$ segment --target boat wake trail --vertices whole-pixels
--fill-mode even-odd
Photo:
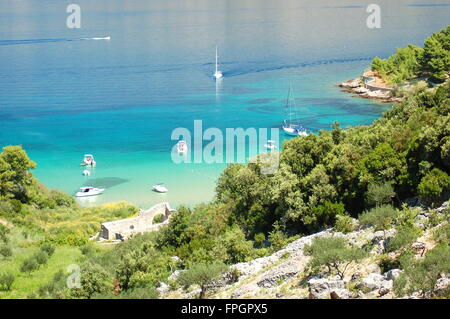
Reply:
[[[306,62],[284,65],[269,66],[261,68],[256,67],[243,69],[244,68],[234,69],[222,72],[224,76],[229,77],[261,72],[283,70],[283,69],[300,68],[309,67],[329,64],[340,63],[354,62],[363,61],[370,61],[374,57],[356,57],[358,58],[353,58],[331,59],[323,60]]]
[[[70,38],[48,39],[36,39],[14,40],[0,40],[0,46],[14,45],[33,44],[47,43],[64,42],[82,41],[97,40],[109,40],[112,38],[109,36],[105,37],[98,37],[86,38],[88,37],[80,38]]]

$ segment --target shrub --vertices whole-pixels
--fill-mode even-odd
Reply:
[[[13,253],[11,248],[8,246],[4,245],[0,247],[0,255],[1,255],[6,258],[11,257]]]
[[[42,265],[46,264],[48,259],[48,255],[43,251],[39,251],[35,256],[35,258],[36,262],[40,265]]]
[[[450,188],[450,177],[444,172],[437,168],[435,168],[423,177],[418,187],[418,192],[421,197],[421,199],[429,204],[434,205],[438,203],[441,199],[442,193]]]
[[[198,264],[193,266],[189,269],[183,272],[178,276],[177,281],[181,286],[188,287],[194,284],[200,285],[201,291],[199,297],[201,299],[203,299],[205,295],[207,289],[207,285],[217,278],[226,271],[228,267],[223,264]]]
[[[42,252],[44,252],[50,257],[54,254],[55,250],[55,247],[50,243],[43,243],[41,247],[40,248]]]
[[[1,224],[0,225],[0,242],[1,240],[4,244],[8,244],[9,243],[9,239],[8,234],[10,233],[10,229],[7,227]]]
[[[378,206],[384,204],[390,204],[395,194],[394,190],[392,186],[392,182],[386,182],[381,184],[377,183],[371,183],[368,185],[368,189],[366,193],[366,199],[367,203],[371,206]]]
[[[317,271],[326,266],[329,272],[333,269],[335,269],[340,278],[343,279],[347,267],[353,262],[357,262],[365,257],[366,253],[363,249],[356,247],[350,247],[345,239],[341,237],[316,237],[313,241],[311,245],[305,246],[305,253],[312,257],[307,266],[313,269],[313,271]]]
[[[397,231],[394,236],[389,242],[388,250],[390,251],[394,251],[407,248],[410,245],[420,236],[421,232],[417,227],[409,226],[398,226]]]
[[[450,223],[446,222],[445,224],[441,226],[434,230],[433,235],[433,240],[437,242],[438,244],[449,245],[450,245]]]
[[[398,259],[391,257],[390,256],[385,254],[381,254],[378,258],[378,264],[382,273],[384,273],[390,270],[400,268],[400,263]]]
[[[312,213],[314,217],[315,222],[308,227],[312,230],[318,230],[322,228],[332,227],[335,224],[337,216],[344,215],[345,213],[345,208],[343,203],[334,203],[329,201],[325,201],[324,204],[316,206],[312,209]]]
[[[350,216],[346,215],[338,215],[336,218],[336,222],[334,227],[334,231],[339,232],[341,232],[345,234],[354,231],[356,227],[354,222],[352,218]]]
[[[32,258],[25,259],[21,265],[20,270],[22,272],[30,274],[31,272],[36,270],[39,268],[39,264],[35,258],[33,256]]]
[[[377,230],[381,230],[385,231],[391,227],[395,219],[399,215],[395,208],[389,205],[383,205],[375,207],[370,210],[365,212],[359,216],[359,221],[362,226],[373,226]]]
[[[14,275],[10,273],[5,273],[7,274],[1,274],[0,277],[0,288],[1,290],[10,291],[15,279]]]
[[[265,242],[266,238],[264,234],[265,233],[257,233],[256,235],[255,233],[254,239],[255,245],[260,248],[263,247]]]
[[[278,222],[275,222],[273,228],[274,228],[269,234],[269,240],[271,244],[271,248],[270,246],[271,251],[277,251],[283,248],[287,245],[289,241],[284,231],[284,227]]]
[[[394,281],[394,290],[396,294],[401,296],[415,292],[420,292],[424,298],[429,294],[433,297],[437,295],[436,284],[442,273],[447,274],[450,272],[450,246],[436,246],[426,254],[424,258],[420,259],[416,259],[412,257],[406,258],[402,258],[401,261],[404,271],[398,279]]]
[[[157,224],[162,222],[164,217],[165,216],[161,213],[157,214],[156,214],[153,219],[153,224]]]
[[[76,288],[72,288],[69,293],[72,297],[79,298],[85,298],[90,299],[93,295],[98,294],[105,294],[113,290],[113,280],[103,267],[97,264],[91,263],[86,263],[82,269],[80,275],[80,287]]]

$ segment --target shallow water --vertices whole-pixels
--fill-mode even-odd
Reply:
[[[0,4],[0,145],[21,144],[38,164],[34,174],[48,186],[73,193],[81,186],[91,184],[108,187],[102,196],[86,199],[81,203],[88,205],[124,199],[146,207],[167,199],[173,206],[209,201],[213,196],[215,181],[226,164],[174,164],[171,159],[171,150],[175,142],[170,139],[172,130],[178,127],[193,128],[193,120],[203,120],[203,128],[278,128],[284,118],[283,109],[289,83],[292,82],[298,113],[304,126],[311,130],[328,129],[335,120],[345,126],[368,124],[378,118],[390,105],[355,98],[339,90],[335,84],[359,75],[375,56],[388,56],[397,48],[410,43],[421,45],[427,36],[447,25],[450,7],[439,1],[377,1],[382,9],[382,29],[366,28],[366,7],[371,1],[263,1],[156,1],[78,0],[82,13],[82,29],[66,28],[66,4],[48,0],[24,1],[3,0]],[[84,153],[94,154],[98,164],[89,178],[82,176],[79,164]],[[212,78],[215,45],[218,44],[223,81],[217,85]],[[162,182],[170,190],[166,195],[151,192],[151,186]],[[91,40],[109,36],[111,40]]]

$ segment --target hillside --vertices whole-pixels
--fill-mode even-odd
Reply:
[[[0,154],[0,298],[142,298],[231,297],[340,298],[392,298],[404,296],[426,298],[449,298],[447,287],[450,263],[449,227],[450,161],[450,80],[436,85],[418,87],[405,93],[404,99],[371,125],[342,129],[338,123],[333,123],[332,130],[286,141],[280,154],[278,170],[272,174],[264,174],[266,162],[260,157],[253,163],[229,165],[219,177],[214,201],[189,208],[181,206],[160,231],[137,236],[114,246],[102,246],[88,239],[100,230],[101,222],[134,216],[139,208],[127,203],[115,203],[92,208],[80,208],[68,194],[45,188],[31,173],[36,166],[20,146],[6,146]],[[78,285],[69,288],[66,281],[73,276],[66,271],[71,264],[79,265]],[[214,291],[214,285],[222,286]]]

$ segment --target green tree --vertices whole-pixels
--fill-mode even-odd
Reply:
[[[106,270],[98,264],[88,262],[82,267],[80,275],[80,287],[71,288],[69,293],[71,297],[89,299],[96,294],[103,294],[113,290],[113,281],[112,277],[108,274]]]
[[[27,273],[30,275],[31,273],[39,268],[39,264],[36,259],[37,258],[32,257],[31,258],[25,259],[21,265],[20,270],[22,272]]]
[[[391,182],[386,182],[382,183],[369,183],[368,188],[366,195],[366,199],[367,203],[371,206],[376,206],[384,204],[388,204],[392,203],[392,199],[395,195],[395,193]]]
[[[448,27],[426,39],[424,46],[424,51],[422,63],[425,71],[429,72],[431,79],[438,82],[442,82],[445,78],[445,75],[450,72],[450,25]]]
[[[9,181],[12,185],[8,192],[10,197],[12,194],[14,197],[22,202],[28,202],[30,199],[30,188],[35,182],[29,170],[36,167],[36,163],[30,160],[21,146],[6,146],[0,154],[0,158],[9,165],[10,175]],[[0,173],[1,171],[1,166],[5,166],[0,163]]]
[[[361,248],[349,246],[347,240],[341,237],[316,237],[310,246],[305,246],[305,253],[312,257],[308,263],[308,267],[311,267],[314,271],[318,271],[323,267],[327,267],[329,273],[333,269],[335,270],[341,279],[343,279],[347,268],[353,262],[357,262],[366,257],[367,253]]]
[[[423,177],[418,187],[419,194],[424,201],[432,205],[438,203],[440,200],[443,192],[450,189],[450,177],[444,172],[437,168],[434,168],[433,170]]]
[[[181,273],[177,278],[177,282],[184,287],[188,287],[195,284],[200,286],[201,291],[200,292],[199,298],[202,299],[204,298],[207,291],[207,286],[220,277],[228,268],[226,265],[218,263],[220,264],[198,264],[193,266],[187,270]]]

